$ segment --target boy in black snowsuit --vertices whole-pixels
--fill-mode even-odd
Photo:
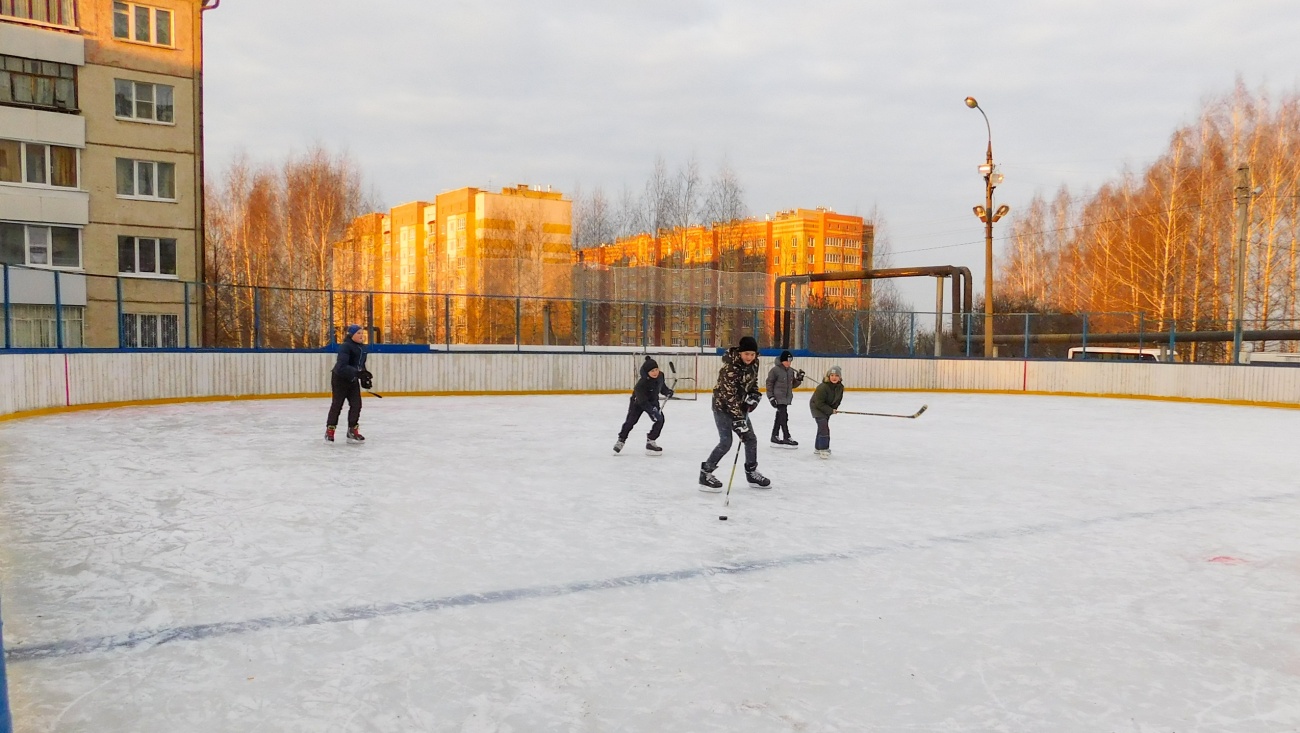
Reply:
[[[731,348],[722,356],[723,364],[713,391],[712,406],[715,423],[719,436],[719,443],[701,466],[699,481],[702,491],[716,493],[721,491],[721,482],[712,473],[731,447],[733,432],[740,437],[746,454],[745,471],[750,487],[768,489],[771,481],[757,471],[757,444],[748,415],[761,402],[762,396],[758,388],[758,348],[756,340],[750,336],[743,336],[736,347]]]
[[[366,369],[367,351],[361,326],[353,324],[348,326],[344,342],[340,345],[336,362],[331,374],[332,402],[328,413],[325,440],[333,442],[335,438],[335,431],[344,400],[349,404],[347,440],[351,442],[362,442],[366,439],[359,433],[359,417],[362,407],[361,388],[370,389],[372,376]]]
[[[616,454],[621,451],[631,431],[643,413],[649,415],[653,423],[652,427],[647,437],[646,450],[647,455],[654,456],[662,455],[662,450],[655,442],[661,433],[665,422],[659,400],[660,395],[671,399],[675,391],[667,387],[662,373],[654,359],[647,355],[640,369],[640,378],[634,387],[625,421],[620,430],[617,441],[613,449]]]

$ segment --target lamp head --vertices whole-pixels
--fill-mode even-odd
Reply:
[[[973,212],[982,223],[987,223],[987,211],[984,206],[980,205],[973,206]]]
[[[993,218],[993,222],[997,222],[999,220],[1008,213],[1010,209],[1008,205],[1002,204],[994,213]]]
[[[999,173],[993,173],[990,177],[990,181],[991,185],[995,187],[999,185],[1003,182],[1004,178],[1003,174]]]
[[[967,107],[974,109],[979,107],[977,100],[973,97],[967,96],[964,101]]]

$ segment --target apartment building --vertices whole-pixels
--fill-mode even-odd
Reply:
[[[432,202],[418,201],[401,204],[388,212],[367,214],[354,221],[347,238],[335,245],[334,289],[376,291],[363,305],[352,298],[335,306],[335,329],[345,326],[344,313],[355,322],[373,323],[375,341],[482,343],[514,343],[517,325],[526,343],[549,343],[570,338],[573,323],[568,314],[539,300],[572,298],[571,202],[562,193],[522,184],[492,192],[469,187],[441,193]]]
[[[75,0],[0,0],[0,261],[7,266],[3,294],[6,304],[5,345],[12,347],[172,347],[198,344],[201,293],[194,288],[202,273],[202,126],[201,121],[202,11],[213,0],[151,0],[147,3]]]

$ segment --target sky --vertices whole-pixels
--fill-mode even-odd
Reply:
[[[614,199],[627,187],[639,192],[660,156],[673,171],[694,157],[709,176],[725,161],[739,176],[751,215],[822,206],[844,213],[878,216],[892,266],[965,265],[983,292],[984,228],[970,209],[984,200],[985,122],[963,99],[974,95],[989,117],[995,161],[1006,178],[994,197],[1013,211],[996,226],[996,238],[1037,193],[1050,196],[1065,185],[1076,197],[1159,156],[1175,129],[1196,119],[1205,100],[1230,93],[1238,78],[1251,89],[1291,94],[1300,80],[1300,3],[1290,0],[1089,0],[1036,0],[869,2],[734,0],[667,0],[650,4],[557,0],[321,2],[317,0],[226,0],[205,15],[205,130],[209,172],[219,172],[241,151],[256,160],[276,161],[316,143],[352,155],[387,206],[466,186],[493,188],[523,183],[589,193],[599,187]],[[918,310],[934,309],[934,284],[912,280],[901,292]]]

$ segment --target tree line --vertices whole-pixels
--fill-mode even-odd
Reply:
[[[1178,128],[1170,137],[1168,148],[1142,172],[1127,171],[1094,191],[1077,197],[1063,187],[1050,199],[1039,194],[1011,223],[1007,251],[997,270],[999,303],[1029,310],[1082,313],[1125,312],[1186,330],[1223,329],[1232,318],[1236,240],[1235,172],[1241,162],[1250,165],[1254,187],[1261,187],[1250,208],[1244,315],[1247,328],[1266,328],[1287,322],[1300,327],[1300,95],[1294,92],[1277,97],[1247,89],[1239,82],[1232,92],[1205,102],[1196,121]],[[1107,327],[1105,316],[1092,321],[1097,330]],[[1125,319],[1113,318],[1115,328]]]

